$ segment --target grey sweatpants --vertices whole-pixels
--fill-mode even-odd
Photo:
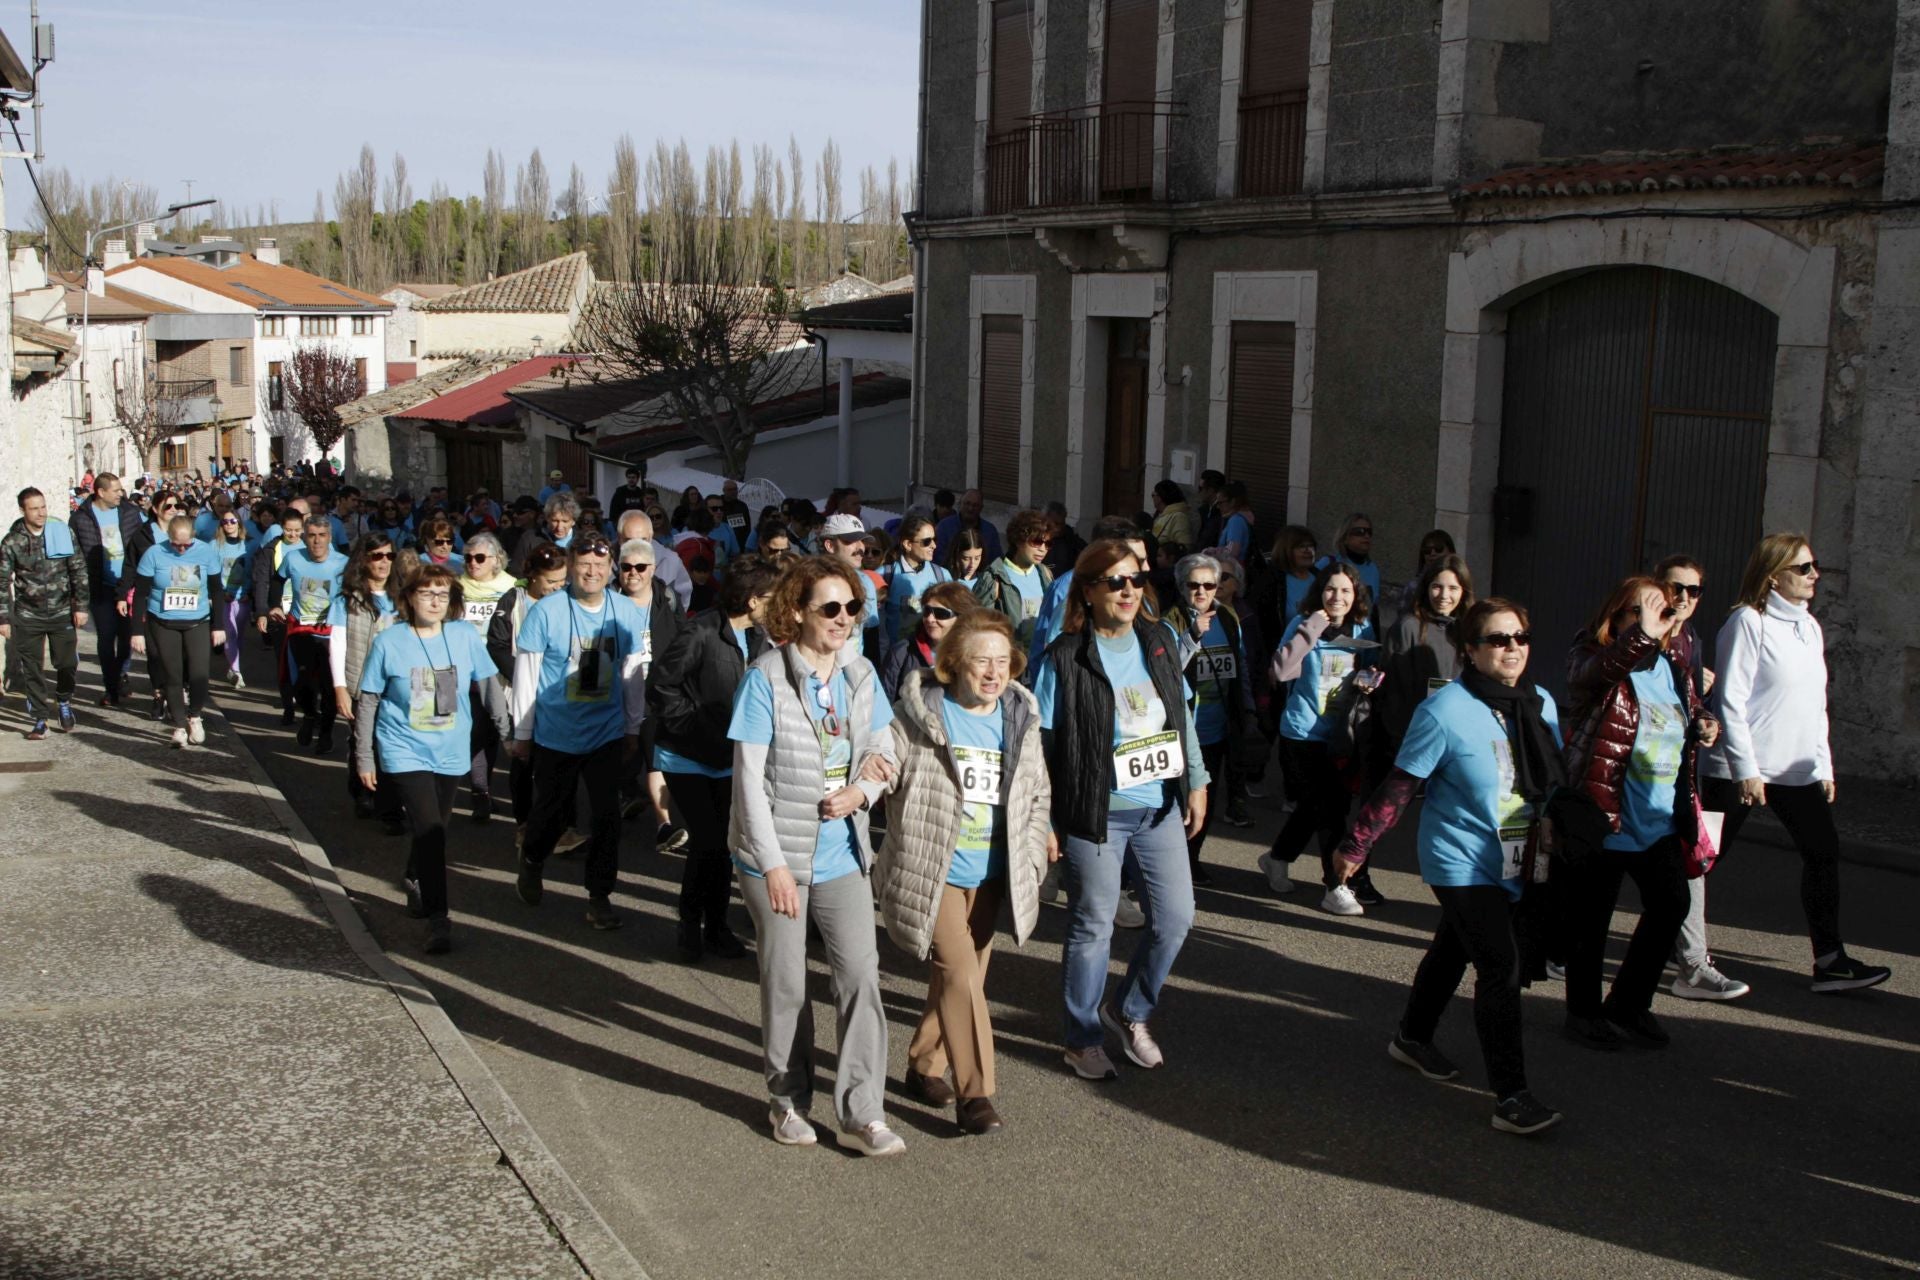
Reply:
[[[1709,954],[1706,919],[1706,876],[1688,880],[1690,895],[1690,909],[1681,929],[1676,945],[1676,956],[1687,969],[1696,968],[1707,962]]]
[[[838,1065],[833,1093],[836,1118],[841,1130],[853,1130],[883,1119],[888,1054],[886,1021],[880,990],[873,894],[867,876],[855,873],[814,886],[798,885],[800,911],[797,919],[772,911],[764,879],[741,872],[736,876],[757,932],[756,949],[759,964],[764,1066],[771,1106],[776,1110],[790,1107],[804,1116],[812,1102],[815,1048],[814,1012],[807,991],[807,927],[810,918],[825,942],[837,1013]]]

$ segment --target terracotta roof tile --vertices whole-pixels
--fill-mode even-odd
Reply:
[[[229,267],[216,267],[196,259],[179,257],[143,257],[107,272],[110,278],[143,269],[165,275],[259,310],[287,309],[391,312],[393,305],[375,296],[292,267],[264,263],[247,254]],[[131,286],[138,276],[120,283]]]
[[[556,369],[580,359],[576,356],[548,356],[522,361],[508,368],[401,412],[389,413],[389,417],[413,420],[460,422],[472,425],[496,425],[512,422],[517,416],[517,408],[508,398],[507,392],[531,380],[550,374]]]
[[[1461,187],[1458,195],[1472,199],[1573,197],[1725,189],[1749,190],[1798,187],[1865,188],[1880,184],[1884,168],[1884,145],[1875,143],[1810,150],[1736,151],[1668,155],[1622,160],[1585,160],[1510,169]]]
[[[585,251],[567,255],[539,265],[454,291],[425,303],[418,310],[429,313],[496,312],[565,313],[573,308],[583,274],[592,274]]]

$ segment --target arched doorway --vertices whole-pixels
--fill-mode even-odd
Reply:
[[[1561,692],[1565,649],[1615,580],[1676,553],[1700,560],[1709,581],[1700,626],[1709,644],[1751,548],[1762,532],[1777,329],[1775,313],[1721,285],[1683,273],[1647,267],[1603,268],[1564,280],[1513,306],[1507,318],[1499,481],[1494,498],[1494,590],[1529,605],[1535,641],[1534,677]]]

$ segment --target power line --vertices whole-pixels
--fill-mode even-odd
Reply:
[[[50,231],[57,234],[69,252],[80,259],[83,271],[89,265],[85,254],[74,245],[55,216],[42,190],[32,161],[23,155],[21,159],[35,191]],[[17,145],[22,152],[27,151],[16,120],[9,113],[8,121]]]

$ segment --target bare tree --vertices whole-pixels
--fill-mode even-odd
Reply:
[[[329,455],[347,431],[338,414],[340,407],[366,394],[365,379],[358,361],[343,350],[322,342],[296,345],[283,367],[283,391],[285,406],[303,422],[322,456]]]
[[[87,234],[95,230],[127,222],[153,211],[160,202],[156,189],[133,181],[120,181],[111,176],[104,180],[85,185],[62,166],[40,171],[41,189],[46,198],[46,209],[34,200],[28,212],[28,228],[44,237],[49,270],[77,270]]]
[[[377,164],[371,145],[363,144],[355,167],[340,175],[336,182],[335,215],[340,227],[342,274],[345,283],[363,289],[378,287],[378,277],[381,273],[374,236],[374,211],[379,188]]]
[[[630,134],[623,134],[616,145],[614,167],[607,184],[607,229],[612,279],[625,284],[636,278],[640,252],[640,224],[638,214],[641,174],[633,139]]]
[[[436,180],[431,189],[426,212],[421,260],[418,266],[423,280],[437,283],[449,279],[454,252],[453,237],[454,204],[444,184]]]
[[[551,207],[551,186],[546,167],[537,146],[533,151],[527,164],[516,171],[514,250],[517,269],[538,264],[546,259],[547,221]]]
[[[787,239],[792,260],[790,281],[799,290],[817,278],[808,250],[808,223],[806,215],[804,190],[807,168],[797,140],[790,135],[788,165],[790,184],[790,203],[787,216]]]
[[[742,202],[741,175],[737,159],[710,148],[704,166],[704,184],[697,180],[684,143],[670,152],[662,143],[647,166],[647,221],[653,233],[653,271],[645,282],[602,290],[583,318],[584,345],[597,354],[580,376],[604,382],[645,382],[648,420],[679,421],[720,456],[726,475],[742,479],[755,434],[754,406],[805,384],[805,355],[787,350],[792,331],[782,309],[781,294],[765,280],[769,244],[754,234]]]
[[[506,183],[504,164],[497,152],[489,147],[483,172],[482,223],[480,240],[481,261],[468,261],[465,275],[468,284],[490,279],[499,269],[504,239],[503,224]]]
[[[142,378],[115,384],[114,390],[114,411],[116,423],[124,432],[140,458],[143,471],[151,469],[154,450],[179,431],[186,412],[186,401],[169,393],[161,380],[157,365],[148,362]]]

